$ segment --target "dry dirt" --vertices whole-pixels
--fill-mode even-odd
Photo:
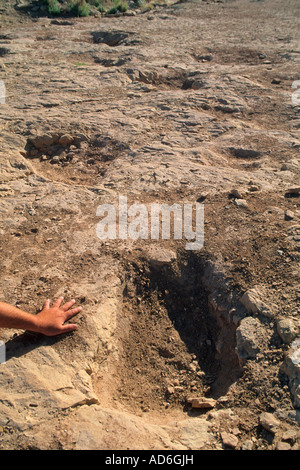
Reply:
[[[295,103],[293,83],[300,79],[299,8],[298,0],[232,1],[219,2],[186,1],[170,5],[157,5],[150,11],[139,11],[133,16],[54,19],[20,9],[22,2],[1,2],[0,45],[0,77],[6,87],[6,102],[0,105],[1,133],[0,238],[1,242],[0,285],[1,299],[36,314],[46,298],[73,297],[84,307],[75,333],[52,339],[25,332],[1,330],[1,338],[6,344],[6,363],[1,365],[0,448],[5,449],[238,449],[299,449],[299,378],[284,366],[292,341],[279,335],[279,319],[290,319],[294,327],[293,341],[299,340],[299,260],[300,256],[299,161],[299,102]],[[188,252],[184,240],[98,240],[96,208],[102,203],[117,204],[119,195],[127,196],[128,204],[175,203],[203,203],[205,217],[204,248]],[[245,346],[255,348],[254,354],[239,355],[237,330],[245,318],[253,317],[259,326]],[[240,301],[245,292],[259,285],[269,311],[250,312]],[[214,408],[202,410],[191,408],[190,396],[216,399]],[[262,413],[277,420],[276,433],[263,424]],[[152,248],[175,256],[160,263]]]

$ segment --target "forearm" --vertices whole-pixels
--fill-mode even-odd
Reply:
[[[7,304],[3,302],[0,302],[0,328],[6,328],[26,330],[37,332],[38,331],[37,324],[37,319],[35,314],[31,314],[11,305]]]

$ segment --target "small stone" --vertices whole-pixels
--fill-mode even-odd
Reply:
[[[286,430],[288,431],[284,432],[282,436],[281,436],[283,441],[287,441],[293,444],[297,441],[297,432],[293,430]]]
[[[291,447],[289,443],[285,442],[278,442],[276,446],[276,450],[282,451],[287,450],[291,450]]]
[[[246,360],[251,358],[255,358],[262,348],[263,348],[264,344],[262,340],[264,337],[264,332],[261,322],[256,318],[251,317],[247,317],[242,319],[236,331],[237,352],[240,359],[242,360]]]
[[[295,339],[291,344],[288,351],[286,353],[285,359],[282,364],[281,369],[289,378],[289,382],[291,394],[293,398],[293,403],[296,408],[300,408],[300,339]]]
[[[289,165],[285,163],[285,164],[282,165],[280,169],[282,171],[286,171],[290,169]]]
[[[42,135],[37,136],[33,137],[30,137],[29,139],[36,149],[41,150],[45,149],[50,146],[56,141],[55,136],[47,135],[48,134],[44,134]]]
[[[247,208],[248,206],[248,204],[246,200],[244,199],[235,199],[234,203],[235,203],[236,206],[243,207]]]
[[[58,143],[62,146],[65,147],[70,146],[73,142],[73,137],[69,135],[62,135],[59,139]]]
[[[197,364],[196,364],[193,362],[192,361],[189,365],[189,369],[195,372],[196,372],[197,368]]]
[[[205,372],[200,370],[200,371],[197,372],[197,376],[203,378],[205,376]]]
[[[294,160],[290,160],[289,162],[283,163],[280,169],[282,171],[297,171],[299,164]]]
[[[224,405],[228,404],[229,400],[229,398],[225,395],[226,396],[222,396],[218,398],[218,404],[220,405]]]
[[[234,435],[230,433],[224,432],[222,432],[221,435],[222,441],[224,446],[234,449],[237,447],[238,443],[238,438]]]
[[[260,424],[264,429],[273,434],[275,434],[278,430],[280,426],[280,424],[279,420],[275,418],[272,414],[267,412],[264,412],[260,415],[259,420]]]
[[[176,253],[170,250],[162,248],[153,248],[150,253],[150,262],[152,266],[157,267],[166,265],[171,265],[177,258]]]
[[[249,191],[253,192],[261,190],[259,189],[261,188],[257,185],[250,185],[249,187]]]
[[[285,213],[285,220],[293,220],[294,218],[294,213],[290,210],[286,210]]]
[[[244,293],[241,298],[241,302],[245,307],[249,313],[259,313],[265,316],[270,318],[274,317],[274,308],[262,301],[263,294],[262,290],[259,286],[255,286]]]
[[[277,320],[277,331],[279,335],[284,343],[290,343],[296,338],[298,331],[298,329],[293,320],[289,318],[282,318]]]
[[[136,16],[137,13],[136,12],[131,10],[131,11],[124,12],[123,15],[124,16]]]
[[[253,448],[254,444],[252,440],[249,439],[249,440],[244,441],[241,447],[241,450],[253,450]]]
[[[230,194],[228,195],[234,197],[238,199],[243,199],[245,194],[240,190],[236,189],[232,189],[234,190],[231,190]]]
[[[200,397],[196,398],[197,397],[188,399],[188,403],[191,404],[192,408],[203,409],[209,409],[214,408],[216,404],[216,400],[215,400],[211,398]]]
[[[204,192],[200,194],[197,200],[197,202],[201,203],[202,202],[208,197],[209,193],[208,192]]]

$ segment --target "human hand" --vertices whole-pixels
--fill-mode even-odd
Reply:
[[[63,297],[59,297],[54,303],[51,308],[50,303],[50,299],[46,300],[42,311],[38,313],[35,317],[37,332],[41,333],[47,336],[53,336],[73,331],[77,329],[77,325],[70,323],[64,323],[82,310],[82,307],[70,308],[75,304],[75,300],[73,299],[63,305],[61,305],[63,301]]]

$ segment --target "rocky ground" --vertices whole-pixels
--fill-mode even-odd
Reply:
[[[7,94],[0,107],[1,131],[0,237],[1,241],[0,282],[1,299],[32,313],[38,312],[46,298],[74,297],[83,307],[76,332],[51,339],[30,333],[1,329],[1,339],[5,344],[6,362],[0,365],[0,449],[87,449],[299,450],[300,369],[299,298],[300,219],[299,198],[299,101],[294,82],[300,80],[299,7],[298,0],[234,1],[221,2],[186,1],[111,17],[98,15],[85,18],[51,18],[26,8],[26,2],[2,1],[0,12],[0,78]],[[204,248],[186,251],[185,240],[118,239],[101,241],[96,234],[98,205],[118,203],[120,194],[130,203],[204,204]]]

